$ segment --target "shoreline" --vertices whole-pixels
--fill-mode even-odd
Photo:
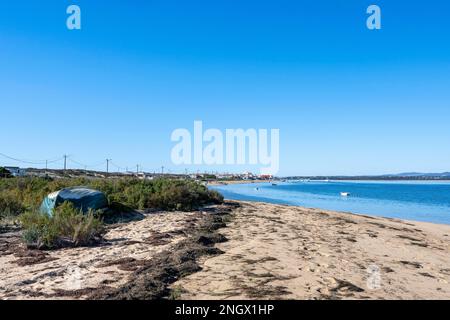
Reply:
[[[202,259],[200,265],[203,270],[178,281],[173,285],[183,292],[180,299],[236,299],[241,300],[296,299],[450,299],[450,226],[423,222],[416,222],[323,210],[258,202],[239,201],[240,207],[233,212],[231,223],[220,232],[230,240],[216,246],[225,253],[215,257]]]
[[[331,212],[341,214],[371,218],[377,218],[395,221],[399,221],[412,224],[418,223],[419,224],[439,226],[445,226],[450,227],[450,224],[433,222],[425,221],[421,221],[408,219],[396,218],[384,216],[379,216],[372,214],[362,213],[358,213],[347,211],[331,210],[312,207],[308,207],[294,204],[284,204],[286,203],[281,204],[258,200],[236,200],[225,198],[225,201],[236,202],[240,203],[241,202],[255,203],[257,204],[259,203],[267,205],[278,205],[287,207],[298,208],[304,210],[311,210],[316,211]]]
[[[207,181],[207,186],[221,186],[239,184],[248,184],[265,183],[269,183],[269,181],[265,180],[237,180],[223,181],[219,181],[215,180],[213,181]]]
[[[448,209],[448,200],[444,198],[445,203],[434,203],[406,200],[398,198],[372,198],[370,194],[365,196],[358,193],[359,189],[353,185],[347,190],[345,186],[340,185],[340,188],[336,190],[334,186],[330,187],[334,194],[309,192],[307,186],[304,192],[302,186],[298,187],[299,195],[295,194],[297,186],[289,187],[289,184],[277,183],[280,188],[276,186],[271,186],[271,182],[255,182],[253,183],[233,183],[240,186],[233,187],[233,185],[211,185],[211,189],[221,192],[227,200],[242,201],[259,202],[299,207],[309,209],[327,210],[360,215],[366,215],[390,219],[391,218],[414,222],[422,222],[446,225],[450,225],[450,217]],[[339,190],[350,191],[351,195],[347,197],[339,196]],[[396,182],[387,182],[387,184],[393,184]],[[369,183],[366,181],[361,181],[361,183]],[[405,184],[401,180],[400,184]],[[349,181],[351,184],[356,182]],[[372,183],[378,183],[376,180]]]

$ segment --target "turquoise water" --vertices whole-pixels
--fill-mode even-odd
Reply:
[[[312,208],[316,208],[404,219],[446,224],[450,224],[450,182],[446,181],[440,182],[407,182],[335,181],[326,182],[310,181],[312,182],[282,183],[275,186],[269,183],[247,184],[240,184],[210,187],[219,191],[228,199],[254,201],[261,201],[279,204],[297,205]],[[351,196],[341,197],[340,192],[349,192]]]

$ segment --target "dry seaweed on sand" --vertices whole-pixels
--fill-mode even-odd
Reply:
[[[87,297],[90,299],[115,299],[124,300],[135,299],[144,300],[168,298],[172,296],[169,286],[180,278],[201,270],[197,260],[202,256],[208,255],[210,256],[224,253],[213,245],[228,240],[216,231],[225,225],[224,221],[231,211],[231,206],[235,206],[235,204],[224,204],[202,216],[200,223],[196,225],[190,225],[185,232],[190,235],[188,238],[176,244],[174,248],[162,252],[149,261],[140,262],[141,266],[133,272],[128,283],[119,288],[110,288],[106,287],[95,290]]]

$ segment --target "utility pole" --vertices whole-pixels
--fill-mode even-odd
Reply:
[[[162,166],[161,169],[161,173],[163,176],[164,172],[164,166]]]
[[[48,169],[48,160],[46,160],[46,172]]]
[[[136,165],[136,173],[139,174],[139,165]]]
[[[107,175],[109,172],[109,162],[113,159],[106,159],[107,166],[106,169]]]
[[[65,172],[67,168],[66,163],[67,165],[67,155],[64,155],[64,170]]]

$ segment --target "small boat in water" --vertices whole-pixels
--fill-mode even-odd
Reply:
[[[348,192],[341,192],[340,195],[344,197],[346,197],[350,196],[350,193]]]

